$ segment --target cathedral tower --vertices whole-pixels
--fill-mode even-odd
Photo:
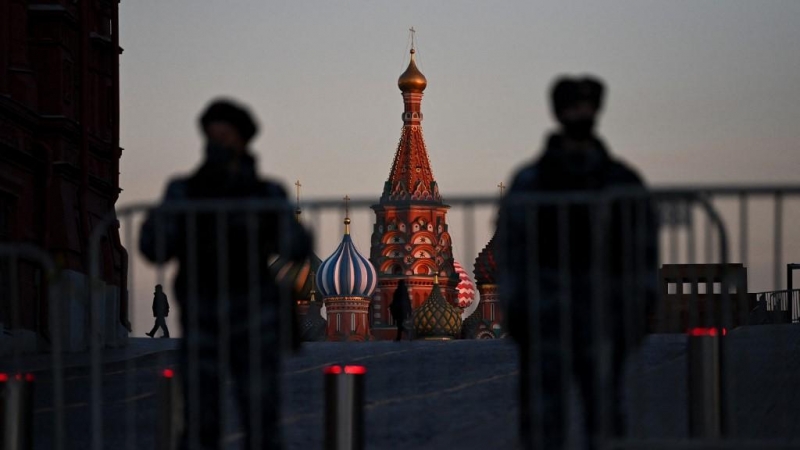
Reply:
[[[428,81],[416,66],[415,49],[412,42],[411,55],[409,65],[398,81],[404,102],[403,125],[399,142],[388,179],[385,183],[379,203],[371,207],[376,215],[371,242],[370,260],[378,272],[378,289],[373,297],[372,317],[377,338],[382,338],[381,328],[392,327],[392,320],[388,308],[399,280],[406,279],[413,308],[418,308],[429,296],[434,285],[434,276],[439,276],[446,300],[454,305],[457,301],[456,286],[459,280],[453,266],[452,243],[445,217],[450,206],[444,204],[434,177],[423,137],[421,124],[422,120],[421,100]]]

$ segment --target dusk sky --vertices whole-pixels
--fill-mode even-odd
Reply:
[[[544,135],[553,127],[547,96],[556,75],[594,73],[605,80],[609,92],[599,129],[614,154],[635,165],[650,184],[796,183],[800,172],[800,1],[520,1],[514,2],[460,1],[163,1],[127,0],[120,4],[121,79],[121,195],[118,205],[159,198],[169,176],[190,171],[199,161],[202,147],[195,119],[208,100],[219,95],[232,96],[251,106],[262,127],[253,145],[262,173],[278,178],[289,188],[296,178],[303,182],[303,198],[378,197],[388,174],[401,129],[402,98],[395,82],[408,62],[408,27],[417,29],[418,64],[429,81],[422,103],[423,127],[433,170],[443,196],[496,193],[499,181],[509,183],[513,170],[539,153]],[[323,258],[334,249],[326,243],[320,254]]]

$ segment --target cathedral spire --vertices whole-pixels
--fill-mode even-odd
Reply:
[[[421,124],[423,116],[421,110],[421,100],[423,96],[423,92],[427,86],[427,80],[416,65],[416,52],[413,27],[412,30],[412,45],[410,51],[411,56],[408,67],[398,79],[398,86],[402,93],[404,105],[402,132],[388,180],[385,185],[381,201],[428,201],[441,202],[442,200],[432,173],[431,166],[423,136]]]

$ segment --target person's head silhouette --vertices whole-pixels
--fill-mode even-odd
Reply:
[[[580,79],[565,77],[559,77],[554,84],[551,93],[552,106],[555,117],[561,125],[564,136],[572,140],[583,141],[592,138],[597,116],[602,107],[604,91],[603,83],[596,78],[588,76]]]
[[[158,284],[155,286],[155,290],[157,293],[162,292],[162,285]]]
[[[216,99],[210,103],[200,117],[199,122],[200,127],[208,143],[225,149],[232,152],[236,155],[241,155],[245,152],[249,143],[257,133],[258,127],[249,111],[244,107],[231,100],[223,99]]]

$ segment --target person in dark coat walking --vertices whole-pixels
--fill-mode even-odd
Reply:
[[[633,169],[611,156],[603,142],[594,133],[597,115],[601,111],[604,88],[599,80],[589,77],[581,79],[560,78],[552,90],[553,111],[561,129],[547,138],[542,156],[518,172],[501,207],[498,228],[500,247],[500,288],[506,326],[520,347],[520,438],[523,448],[533,448],[533,441],[539,441],[545,449],[563,449],[566,429],[564,421],[570,381],[575,376],[583,398],[587,445],[590,449],[602,438],[623,434],[620,388],[623,361],[644,335],[647,311],[657,296],[657,233],[654,213],[643,181]],[[557,195],[561,196],[561,203],[546,203]],[[531,385],[533,374],[539,381]]]
[[[390,311],[397,327],[397,333],[395,341],[401,341],[403,332],[405,331],[409,338],[411,338],[405,327],[405,321],[410,317],[412,310],[410,298],[405,280],[400,280],[393,295],[393,300],[390,306]]]
[[[220,420],[228,371],[233,376],[245,435],[244,448],[281,449],[279,426],[279,337],[292,334],[282,331],[293,325],[280,317],[290,318],[291,298],[283,295],[268,266],[275,255],[300,264],[311,254],[312,244],[309,234],[292,217],[292,208],[282,187],[277,183],[257,177],[255,159],[247,146],[258,130],[254,120],[245,108],[232,101],[216,100],[200,116],[200,128],[206,141],[205,158],[197,170],[188,177],[170,180],[162,205],[150,211],[140,234],[140,250],[150,261],[162,264],[174,258],[180,263],[173,290],[182,310],[181,322],[185,337],[181,350],[181,378],[185,400],[185,428],[181,449],[220,449],[223,425]],[[254,206],[272,207],[253,211]]]
[[[154,326],[152,330],[145,334],[153,338],[158,329],[161,328],[163,332],[162,338],[169,338],[169,331],[165,319],[169,313],[169,305],[167,297],[162,288],[162,285],[158,284],[155,288],[153,303],[152,308],[155,319],[156,317]]]

